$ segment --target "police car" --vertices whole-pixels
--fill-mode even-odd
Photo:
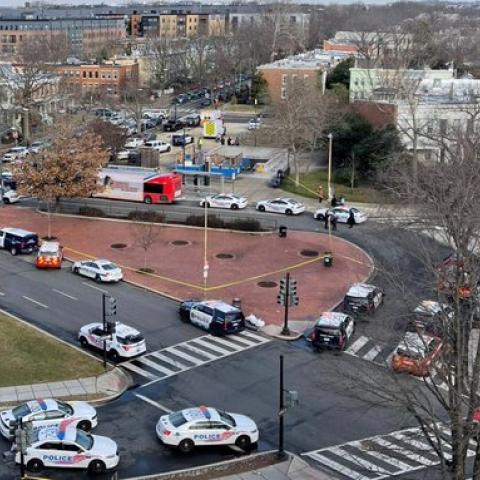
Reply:
[[[117,321],[112,327],[107,324],[106,330],[104,330],[102,323],[92,323],[81,327],[78,336],[81,346],[85,348],[89,346],[99,349],[103,349],[103,344],[106,340],[106,350],[112,360],[117,361],[123,358],[130,358],[145,353],[147,348],[144,337],[135,329]]]
[[[87,469],[92,473],[99,474],[116,467],[119,462],[118,448],[116,442],[106,437],[88,434],[81,430],[74,428],[65,424],[55,428],[49,427],[40,428],[33,431],[33,437],[31,445],[27,447],[24,460],[28,470],[35,472],[39,472],[45,467]],[[15,460],[19,464],[21,460],[20,452],[16,453]]]
[[[211,195],[207,195],[204,199],[200,201],[200,206],[203,207],[207,206],[208,207],[231,209],[233,210],[246,208],[248,203],[248,199],[234,194],[215,194]]]
[[[245,327],[245,317],[241,310],[222,301],[214,300],[201,301],[187,300],[180,304],[179,312],[181,320],[185,322],[189,322],[206,330],[213,334],[220,335],[235,333],[242,331]]]
[[[97,414],[95,409],[86,402],[80,401],[65,402],[52,399],[40,399],[29,401],[14,408],[0,412],[0,433],[7,439],[12,440],[14,436],[14,428],[21,418],[23,422],[32,422],[34,427],[41,426],[57,426],[63,421],[68,419],[70,425],[86,431],[88,431],[97,426]]]
[[[383,301],[385,293],[380,288],[373,285],[362,283],[354,283],[349,289],[344,298],[343,305],[343,310],[350,312],[373,314]]]
[[[95,260],[75,261],[72,266],[72,272],[76,274],[92,278],[99,282],[119,282],[123,277],[122,270],[116,265],[108,260],[100,259]]]
[[[355,326],[354,319],[350,316],[344,313],[338,312],[324,312],[316,322],[313,330],[309,337],[313,348],[318,351],[324,348],[331,348],[344,350],[349,341],[353,335],[355,330]]]
[[[332,208],[323,208],[317,209],[314,215],[314,219],[322,221],[324,220],[327,214],[334,215],[339,223],[347,223],[351,211],[354,215],[356,225],[367,221],[368,217],[366,213],[361,211],[356,208],[352,207],[350,208],[346,206],[339,206]]]
[[[306,210],[304,204],[293,199],[289,198],[278,198],[274,199],[261,201],[256,204],[256,209],[262,212],[266,212],[281,213],[288,215],[297,215],[302,213]]]
[[[243,450],[248,450],[258,442],[259,434],[258,428],[254,421],[245,415],[230,413],[206,406],[200,406],[175,412],[168,415],[161,416],[156,425],[156,432],[159,439],[166,445],[177,447],[182,453],[190,453],[196,446],[215,445],[235,445]]]

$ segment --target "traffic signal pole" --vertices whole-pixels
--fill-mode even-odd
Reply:
[[[107,358],[106,337],[106,294],[102,292],[102,320],[103,332],[104,336],[103,337],[103,363],[104,369],[107,369]]]
[[[289,336],[290,335],[290,331],[288,325],[289,306],[290,300],[290,274],[288,271],[286,274],[285,280],[286,278],[285,286],[284,319],[284,324],[283,328],[281,332],[281,335]],[[282,364],[282,370],[283,368],[283,363]],[[283,362],[283,358],[282,361]]]

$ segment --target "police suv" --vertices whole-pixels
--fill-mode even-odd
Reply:
[[[343,306],[344,311],[349,312],[373,314],[383,301],[385,293],[380,288],[373,285],[362,283],[355,283],[350,288],[344,297]]]
[[[39,245],[38,234],[17,228],[2,228],[0,231],[0,247],[9,251],[12,255],[16,255],[19,253],[30,253],[37,250]]]
[[[147,349],[144,337],[134,328],[118,322],[114,323],[107,323],[105,331],[101,323],[92,323],[81,327],[78,336],[81,346],[85,348],[89,346],[99,349],[103,349],[103,343],[106,342],[106,350],[113,361],[117,361],[123,358],[130,358],[145,353]]]
[[[24,422],[32,422],[33,427],[52,426],[57,426],[63,421],[68,420],[69,424],[83,430],[88,431],[97,426],[97,414],[95,408],[83,401],[77,401],[67,402],[50,399],[39,399],[29,401],[14,408],[0,412],[0,433],[6,438],[10,440],[14,439],[14,433],[16,425],[22,420]]]
[[[182,453],[190,453],[196,446],[215,445],[235,445],[243,450],[247,450],[258,442],[259,434],[258,428],[254,421],[245,415],[230,413],[206,406],[200,406],[175,412],[168,415],[161,416],[156,425],[156,432],[158,437],[164,444],[178,448]]]
[[[46,427],[34,430],[31,444],[26,449],[24,460],[28,469],[34,472],[39,472],[45,467],[87,469],[92,473],[99,474],[116,467],[119,462],[118,448],[116,442],[106,437],[88,434],[83,431],[67,426],[62,426],[58,428]],[[19,464],[21,460],[20,452],[16,453],[15,460]]]
[[[189,322],[206,330],[213,334],[220,335],[235,333],[242,331],[245,327],[245,317],[241,310],[222,301],[213,300],[203,301],[187,300],[180,304],[179,312],[181,320],[185,322]]]

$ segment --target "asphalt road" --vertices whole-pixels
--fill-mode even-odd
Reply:
[[[352,373],[370,371],[371,375],[382,376],[385,371],[361,358],[328,352],[320,355],[313,353],[303,339],[293,343],[274,341],[196,368],[162,381],[127,392],[123,397],[99,409],[99,426],[96,433],[110,436],[118,442],[122,458],[118,473],[120,478],[204,464],[238,455],[229,449],[200,450],[189,456],[183,456],[160,445],[155,437],[154,426],[158,416],[167,411],[202,404],[217,406],[227,410],[251,415],[258,423],[261,434],[260,450],[274,448],[277,442],[278,376],[279,355],[284,353],[286,366],[286,387],[297,390],[300,396],[300,405],[289,412],[286,419],[286,448],[298,453],[392,431],[416,424],[403,411],[377,404],[351,379]],[[67,341],[76,342],[76,333],[81,325],[100,319],[101,293],[98,288],[108,291],[118,299],[118,319],[134,326],[145,334],[150,351],[203,335],[202,331],[178,321],[174,302],[125,284],[103,286],[72,274],[66,269],[54,272],[38,271],[23,258],[0,253],[0,306]],[[337,234],[358,244],[376,259],[377,270],[373,282],[386,289],[387,302],[372,320],[358,323],[356,334],[383,339],[386,344],[396,342],[395,319],[411,307],[403,295],[399,295],[397,283],[401,283],[409,294],[413,303],[429,295],[424,268],[415,253],[419,246],[407,230],[372,222],[350,230],[340,225]],[[323,225],[307,215],[296,217],[281,217],[281,223],[298,230],[323,230]],[[51,478],[71,479],[84,478],[87,474],[48,471]],[[13,478],[13,466],[8,462],[0,465],[0,479]],[[425,240],[425,246],[440,260],[445,251],[432,242]],[[185,210],[194,213],[198,208],[187,204]],[[250,211],[251,216],[276,216]],[[160,206],[161,210],[178,209],[178,206]],[[0,439],[0,450],[6,450],[8,445]],[[136,394],[146,397],[148,401],[138,398]],[[100,205],[103,200],[92,200]]]

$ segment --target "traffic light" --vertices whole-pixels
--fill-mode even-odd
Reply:
[[[26,453],[27,445],[26,439],[26,435],[24,430],[20,428],[18,428],[15,432],[15,441],[16,447],[18,451],[23,453],[24,454]]]
[[[284,393],[286,393],[285,398],[285,404],[286,408],[291,408],[297,406],[299,402],[299,398],[298,393],[297,391],[289,390],[288,390]]]
[[[116,330],[116,323],[114,322],[107,322],[106,327],[107,325],[107,334],[111,335],[115,334]]]
[[[286,295],[287,283],[286,278],[282,278],[280,281],[280,294]]]
[[[23,428],[25,435],[25,442],[28,448],[34,441],[33,434],[33,427],[32,422],[28,421],[30,422],[24,422],[23,424]]]
[[[283,293],[279,293],[277,296],[277,304],[282,305],[286,304],[285,303],[285,295]]]
[[[297,293],[297,281],[293,279],[290,279],[289,292],[290,295],[295,296]]]
[[[299,297],[295,295],[296,296],[291,296],[291,299],[290,306],[298,306],[299,302]]]
[[[106,314],[109,316],[115,316],[117,313],[117,301],[115,297],[109,296],[106,299],[106,310],[107,310]]]

